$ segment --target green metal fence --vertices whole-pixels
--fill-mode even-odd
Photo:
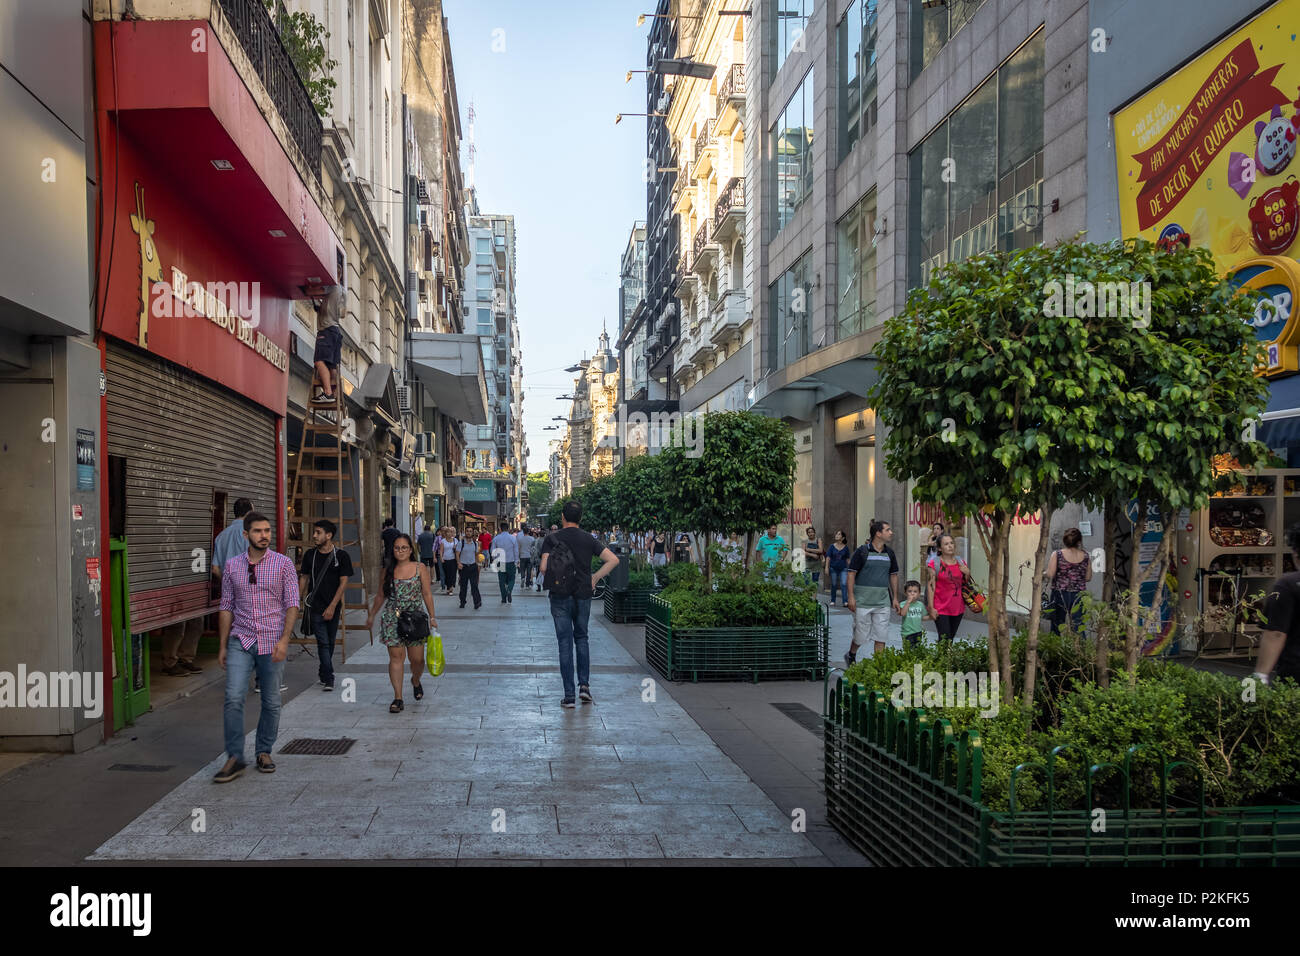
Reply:
[[[1185,761],[1168,758],[1154,745],[1130,747],[1123,766],[1090,763],[1084,753],[1069,754],[1087,768],[1084,808],[1057,809],[1057,757],[1075,747],[1057,747],[1043,763],[1022,765],[1013,772],[1008,812],[991,811],[980,802],[983,753],[978,731],[955,732],[947,719],[932,720],[922,708],[906,708],[892,702],[887,695],[838,679],[827,696],[824,716],[825,786],[828,821],[876,865],[1005,866],[1223,866],[1300,865],[1300,806],[1214,807],[1206,805],[1204,783]],[[1159,808],[1132,808],[1128,782],[1138,763],[1160,769],[1161,797]],[[1048,810],[1016,810],[1015,784],[1027,773],[1046,785]],[[1107,775],[1120,775],[1121,806],[1097,806],[1093,784]],[[1196,799],[1177,805],[1169,796],[1175,776],[1197,780]]]
[[[604,614],[607,620],[616,623],[638,623],[645,620],[649,597],[653,592],[648,589],[630,589],[623,591],[607,591],[603,598]]]
[[[646,612],[645,643],[647,661],[670,680],[822,680],[827,672],[829,629],[825,605],[818,605],[816,623],[800,626],[768,627],[674,628],[671,623],[671,606],[658,595],[651,595]]]

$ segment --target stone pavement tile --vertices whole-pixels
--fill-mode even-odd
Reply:
[[[679,759],[684,760],[719,760],[726,759],[722,751],[713,744],[679,744],[674,738],[671,742],[651,744],[637,742],[629,743],[620,742],[613,745],[621,759],[628,760],[648,759],[653,760]]]
[[[619,834],[642,833],[678,833],[711,832],[742,833],[746,830],[740,819],[727,806],[686,804],[665,805],[625,804],[609,804],[584,807],[560,807],[557,811],[560,833],[602,833]]]
[[[381,809],[366,832],[370,834],[435,833],[448,834],[492,834],[495,821],[499,828],[503,823],[507,832],[525,834],[554,834],[558,832],[555,807],[542,805],[509,805],[497,808],[485,805],[465,806],[413,805]]]
[[[345,837],[340,839],[329,836],[310,838],[277,835],[264,837],[247,859],[251,860],[285,860],[302,858],[324,860],[386,860],[455,859],[458,855],[461,838],[457,835],[431,834],[377,835],[366,834]]]
[[[540,865],[546,867],[627,867],[631,861],[624,859],[593,860],[589,859],[549,859],[540,861]]]
[[[193,819],[191,809],[182,810],[175,807],[152,814],[147,814],[138,818],[116,833],[115,838],[134,838],[152,836],[163,836],[183,825],[188,826]]]
[[[710,781],[729,780],[735,780],[746,781],[750,780],[751,776],[729,759],[713,759],[709,760],[695,760],[696,765]]]
[[[412,742],[418,746],[426,744],[435,744],[440,740],[453,740],[468,741],[480,744],[518,744],[531,742],[546,743],[546,735],[543,729],[530,730],[510,729],[484,729],[446,728],[439,726],[432,726],[417,731]]]
[[[371,716],[357,715],[357,720],[349,726],[354,730],[360,732],[385,732],[391,729],[400,733],[410,729],[418,729],[424,725],[413,722],[414,718],[419,717],[419,713],[412,713],[409,708],[401,714],[384,713]],[[446,715],[425,715],[441,730],[478,730],[482,719],[478,714],[448,714]]]
[[[678,739],[671,731],[666,730],[648,729],[644,732],[634,733],[624,730],[611,731],[598,724],[594,725],[575,725],[547,728],[545,734],[547,742],[560,742],[566,740],[596,744],[618,744],[633,741],[640,743],[671,743]]]
[[[349,753],[356,751],[398,761],[422,757],[430,759],[473,759],[479,745],[471,738],[441,739],[435,740],[427,738],[415,745],[410,741],[388,743],[376,742],[366,749],[359,751],[356,744]]]
[[[543,861],[536,859],[523,860],[519,859],[475,859],[471,860],[457,860],[456,865],[460,867],[539,867],[543,865]]]
[[[572,759],[581,760],[587,759],[596,760],[618,759],[619,751],[613,744],[587,744],[566,741],[551,743],[501,744],[482,743],[478,745],[475,759],[498,760],[531,759],[556,760]]]
[[[553,779],[558,782],[587,783],[609,783],[628,782],[638,785],[666,786],[672,784],[707,783],[709,778],[696,766],[689,762],[673,763],[630,763],[592,767],[572,763],[552,762],[551,769]]]
[[[559,806],[588,806],[601,803],[638,803],[637,791],[631,783],[610,783],[584,784],[576,782],[560,782],[529,784],[515,784],[483,781],[473,783],[468,802],[471,806],[485,804],[504,807],[512,804],[547,804]]]
[[[645,866],[689,868],[693,869],[727,867],[792,867],[797,865],[796,860],[784,859],[751,858],[709,859],[686,857],[678,857],[656,861],[631,859],[626,862],[629,867]]]
[[[800,857],[820,856],[821,852],[801,834],[789,832],[783,834],[659,833],[658,838],[667,857],[696,858],[749,858],[762,857],[790,859]]]
[[[806,809],[813,815],[813,808],[817,808],[818,815],[824,812],[824,794],[820,788],[814,785],[803,787],[769,787],[764,789],[772,802],[783,808],[791,808],[798,807]]]
[[[519,759],[508,761],[463,759],[459,760],[406,760],[393,779],[396,784],[411,781],[436,781],[493,780],[523,782],[548,782],[553,780],[549,761],[534,759]]]
[[[315,836],[339,838],[344,835],[360,835],[366,831],[378,809],[377,805],[361,807],[332,807],[317,813],[294,807],[273,806],[251,813],[244,807],[229,807],[217,805],[205,809],[204,824],[209,835],[264,835],[273,833],[284,836]],[[192,830],[192,817],[188,814],[169,831],[174,835],[183,836]]]
[[[777,808],[770,802],[759,804],[732,804],[731,809],[742,822],[746,831],[753,833],[792,833],[793,817]]]
[[[87,860],[246,860],[265,835],[265,831],[261,834],[232,834],[216,835],[188,833],[184,835],[142,836],[127,838],[114,837],[89,856]]]
[[[482,835],[466,835],[461,838],[460,859],[496,858],[592,859],[663,858],[664,854],[653,834],[613,834],[572,833],[544,835],[502,833]]]
[[[635,788],[641,802],[659,804],[694,803],[734,804],[739,803],[761,803],[766,799],[762,790],[752,783],[734,781],[702,782],[695,783],[638,783]]]
[[[309,783],[293,802],[295,806],[307,808],[366,805],[389,806],[403,806],[409,804],[466,804],[471,784],[467,782],[456,782],[412,780],[404,782],[365,783],[352,780],[340,780],[334,782],[314,781]]]

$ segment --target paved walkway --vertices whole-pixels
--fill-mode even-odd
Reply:
[[[335,693],[309,688],[284,704],[275,758],[279,771],[268,776],[250,770],[229,785],[210,782],[225,759],[221,754],[98,848],[90,861],[163,860],[251,861],[255,860],[584,861],[619,863],[706,862],[826,864],[827,858],[709,736],[674,699],[672,685],[656,680],[653,700],[644,699],[648,672],[615,640],[595,603],[591,620],[592,688],[597,703],[563,711],[555,637],[545,596],[517,590],[514,604],[502,605],[493,575],[484,575],[482,610],[458,609],[454,598],[435,597],[449,665],[443,676],[424,678],[426,698],[417,704],[405,687],[406,712],[391,716],[386,649],[360,645],[339,668]],[[277,751],[297,737],[353,738],[357,741],[344,756],[292,756]],[[355,679],[355,702],[343,702],[344,678]]]

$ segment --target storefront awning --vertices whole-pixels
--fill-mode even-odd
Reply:
[[[384,424],[390,427],[397,426],[400,420],[395,380],[392,367],[385,363],[374,363],[368,369],[359,388],[351,397],[371,413]]]
[[[862,353],[852,339],[813,353],[774,371],[756,383],[750,394],[749,409],[780,417],[801,421],[813,421],[817,405],[848,395],[865,396],[877,377],[875,358]]]
[[[429,392],[433,401],[444,414],[470,424],[488,424],[488,400],[478,335],[417,332],[411,334],[411,356],[416,377]]]

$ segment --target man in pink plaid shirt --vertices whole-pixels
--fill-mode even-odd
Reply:
[[[261,710],[256,733],[255,758],[259,772],[272,773],[276,768],[270,757],[278,732],[281,678],[291,636],[298,614],[299,592],[296,568],[287,556],[270,550],[271,528],[269,518],[251,511],[242,519],[248,551],[226,561],[221,577],[222,593],[219,615],[219,665],[227,671],[224,710],[225,751],[229,759],[213,779],[218,783],[230,782],[247,768],[244,759],[244,701],[250,673],[256,671],[261,689]]]

